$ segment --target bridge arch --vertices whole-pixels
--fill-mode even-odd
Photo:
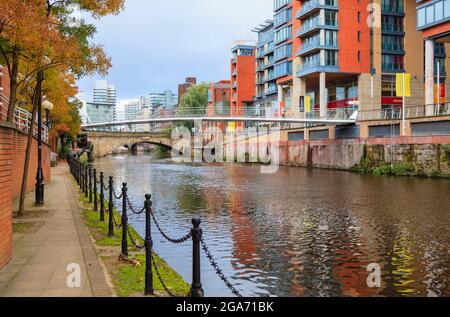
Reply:
[[[130,152],[133,153],[137,153],[137,147],[142,144],[148,144],[153,145],[160,146],[170,151],[172,150],[172,146],[170,145],[158,142],[150,141],[143,141],[141,142],[137,142],[127,146]]]
[[[153,144],[162,146],[167,148],[172,149],[172,141],[170,135],[158,133],[140,133],[118,132],[87,131],[86,133],[89,141],[94,145],[94,157],[104,157],[113,154],[116,149],[120,147],[127,147],[130,151],[136,144]]]

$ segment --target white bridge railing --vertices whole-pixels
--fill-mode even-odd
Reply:
[[[28,134],[30,130],[32,115],[29,111],[19,107],[16,107],[13,121],[17,129],[23,132]],[[0,121],[7,121],[8,105],[9,99],[0,92]],[[49,143],[49,135],[47,126],[45,124],[41,124],[42,134],[42,141]],[[36,119],[36,123],[34,127],[34,136],[37,136],[38,132],[38,128],[37,117]]]

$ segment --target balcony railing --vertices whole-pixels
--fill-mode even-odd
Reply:
[[[305,2],[303,6],[297,11],[296,16],[297,19],[301,18],[308,14],[315,12],[317,10],[321,9],[338,10],[337,0],[336,3],[331,5],[327,5],[324,0],[310,0],[312,1]]]
[[[318,20],[306,25],[304,25],[298,29],[296,35],[297,37],[301,37],[317,29],[321,29],[321,28],[333,30],[338,30],[338,25],[328,25],[318,21]]]
[[[338,50],[338,46],[337,45],[327,44],[323,45],[318,41],[314,41],[316,42],[311,42],[303,45],[299,47],[296,53],[297,56],[300,56],[305,54],[310,53],[315,50],[325,49],[334,50]]]
[[[301,77],[306,75],[309,74],[319,72],[332,73],[339,72],[339,66],[335,65],[322,65],[319,63],[310,63],[306,64],[300,65],[297,68],[297,74],[296,72],[297,77]]]

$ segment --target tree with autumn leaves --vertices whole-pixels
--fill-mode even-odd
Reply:
[[[15,109],[19,105],[31,109],[33,119],[36,115],[39,99],[43,96],[51,100],[55,105],[53,116],[54,124],[52,134],[59,137],[63,134],[75,135],[79,132],[80,124],[78,112],[78,104],[73,99],[77,91],[75,82],[77,78],[97,73],[104,76],[111,66],[111,61],[100,45],[92,43],[92,38],[96,31],[95,25],[87,23],[83,20],[74,21],[71,15],[75,9],[85,14],[89,14],[94,18],[99,18],[111,14],[117,14],[124,8],[124,0],[0,0],[0,63],[5,65],[10,77],[10,98],[8,106],[8,121],[13,122]],[[22,191],[20,208],[19,213],[23,208],[23,201],[27,176],[32,135],[29,135],[22,185]],[[32,130],[35,120],[31,121]]]

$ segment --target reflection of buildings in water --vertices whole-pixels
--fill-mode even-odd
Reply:
[[[414,263],[414,254],[413,250],[414,246],[409,233],[404,229],[399,231],[393,245],[392,264],[393,268],[392,272],[393,278],[394,288],[396,288],[397,292],[406,296],[411,295],[417,295],[417,290],[415,290],[413,285],[416,281],[414,278],[414,273],[419,263]]]
[[[368,265],[372,263],[369,259],[367,252],[365,251],[362,243],[364,239],[360,233],[360,225],[358,221],[351,211],[346,210],[334,221],[339,227],[335,229],[338,234],[335,239],[334,248],[333,273],[336,279],[340,284],[341,292],[343,296],[360,297],[376,296],[378,289],[374,288],[370,288],[367,284],[367,279],[370,273],[367,270]]]
[[[227,206],[229,210],[232,234],[232,238],[234,246],[233,251],[233,256],[241,265],[246,266],[255,264],[257,256],[257,247],[254,236],[255,234],[253,224],[247,215],[247,211],[243,205],[243,199],[241,191],[230,189],[232,190],[227,191]],[[226,184],[236,184],[245,179],[241,169],[230,169],[225,181]]]

